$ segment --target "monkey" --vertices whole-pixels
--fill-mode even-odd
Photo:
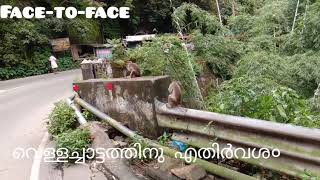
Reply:
[[[181,90],[180,83],[178,81],[174,81],[169,85],[168,92],[169,90],[168,103],[165,105],[169,108],[173,108],[177,106],[181,103]]]
[[[137,64],[130,61],[127,63],[127,64],[126,68],[129,73],[130,71],[130,75],[127,77],[131,78],[140,77],[141,75],[139,66]]]

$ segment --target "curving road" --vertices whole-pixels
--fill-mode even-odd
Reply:
[[[17,160],[12,157],[12,153],[16,147],[27,148],[33,148],[37,149],[42,140],[46,130],[47,117],[53,107],[53,103],[72,95],[72,83],[73,81],[81,78],[80,70],[73,70],[71,71],[61,72],[57,74],[49,74],[25,78],[6,81],[0,81],[0,148],[0,180],[29,180],[33,159],[23,159]]]

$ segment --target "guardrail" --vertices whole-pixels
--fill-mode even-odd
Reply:
[[[177,151],[164,146],[160,145],[152,140],[147,139],[139,135],[135,132],[128,128],[122,125],[121,123],[105,114],[94,107],[80,98],[76,97],[75,96],[74,100],[77,104],[86,109],[90,112],[97,116],[99,118],[106,121],[107,123],[116,129],[123,134],[130,138],[135,139],[139,139],[143,141],[149,145],[150,146],[155,148],[162,149],[164,154],[170,157],[175,157],[175,154],[180,152]],[[235,180],[252,180],[256,179],[252,177],[238,172],[227,168],[222,166],[217,165],[201,159],[196,159],[192,162],[202,167],[207,171],[213,174],[215,174],[228,179]],[[186,160],[182,157],[178,157],[182,160],[184,161]],[[193,159],[192,155],[191,158]]]
[[[221,150],[232,145],[231,149],[233,154],[237,154],[236,149],[245,149],[239,153],[237,159],[244,162],[287,174],[295,177],[304,178],[307,176],[320,177],[320,130],[306,128],[290,125],[254,119],[221,114],[191,109],[180,107],[168,109],[165,104],[156,100],[155,103],[156,116],[159,127],[176,130],[173,134],[172,139],[181,141],[192,146],[200,148],[212,148],[220,154],[225,155]],[[132,138],[137,135],[127,128],[122,126],[115,120],[106,115],[86,102],[79,98],[75,98],[74,101],[100,118],[106,120],[113,126],[121,132]],[[238,172],[233,171],[207,162],[199,158],[199,163],[205,163],[204,167],[215,167],[210,169],[213,174],[218,174],[229,179],[238,179],[243,176]],[[280,151],[279,157],[262,158],[258,156],[259,150],[267,150],[271,151],[277,149]],[[253,156],[247,158],[248,154],[253,152]],[[243,179],[249,179],[249,177],[244,175]],[[220,146],[212,146],[213,142]]]
[[[179,130],[179,133],[174,133],[172,138],[196,147],[203,148],[211,147],[221,154],[225,153],[218,150],[232,146],[232,153],[238,153],[234,150],[241,148],[245,150],[239,153],[237,159],[241,161],[273,170],[297,177],[303,178],[309,175],[317,177],[320,177],[320,130],[306,128],[290,125],[254,119],[221,114],[179,107],[171,109],[168,109],[164,103],[156,101],[155,105],[156,109],[158,125],[164,128]],[[280,157],[257,158],[261,150],[267,150],[271,151],[276,149],[280,150]],[[253,148],[255,150],[252,157],[248,158],[248,154],[252,153]],[[212,147],[212,143],[218,143],[220,149],[216,146]]]

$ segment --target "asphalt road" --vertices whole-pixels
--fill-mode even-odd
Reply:
[[[53,107],[53,103],[72,95],[72,83],[73,81],[81,78],[80,70],[71,70],[73,71],[62,72],[55,74],[50,74],[6,81],[0,81],[0,163],[0,180],[29,180],[31,168],[33,161],[32,157],[28,159],[14,159],[12,154],[15,149],[19,147],[26,149],[29,148],[33,148],[37,149],[46,131],[46,123],[48,115]]]

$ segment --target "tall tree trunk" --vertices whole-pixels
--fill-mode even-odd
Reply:
[[[235,0],[232,0],[232,16],[236,16],[237,12],[236,11],[236,4]]]
[[[192,108],[205,109],[207,109],[206,108],[199,84],[198,84],[194,69],[190,59],[191,58],[188,58],[188,65],[190,68],[192,72],[188,72],[191,73],[193,77],[192,76],[193,82],[192,82],[195,86],[196,90],[195,97],[195,101],[191,104]],[[177,26],[178,33],[183,41],[183,38],[184,40],[182,29],[179,23],[179,22],[174,20],[174,22]],[[178,18],[175,13],[175,9],[173,5],[172,4],[172,0],[170,0],[171,9],[172,7],[173,9],[173,16],[177,18]],[[187,48],[185,45],[183,46],[188,56],[188,57],[190,56]]]
[[[304,18],[303,25],[303,29],[302,31],[303,33],[306,27],[307,11],[308,13],[309,0],[307,0],[305,9]]]
[[[216,1],[217,10],[219,18],[219,19],[221,26],[223,25],[220,11],[219,1],[217,0]]]
[[[300,2],[301,1],[297,0],[297,4],[295,12],[295,14],[292,27],[291,33],[295,32],[294,31],[296,20],[298,12],[298,10]]]

